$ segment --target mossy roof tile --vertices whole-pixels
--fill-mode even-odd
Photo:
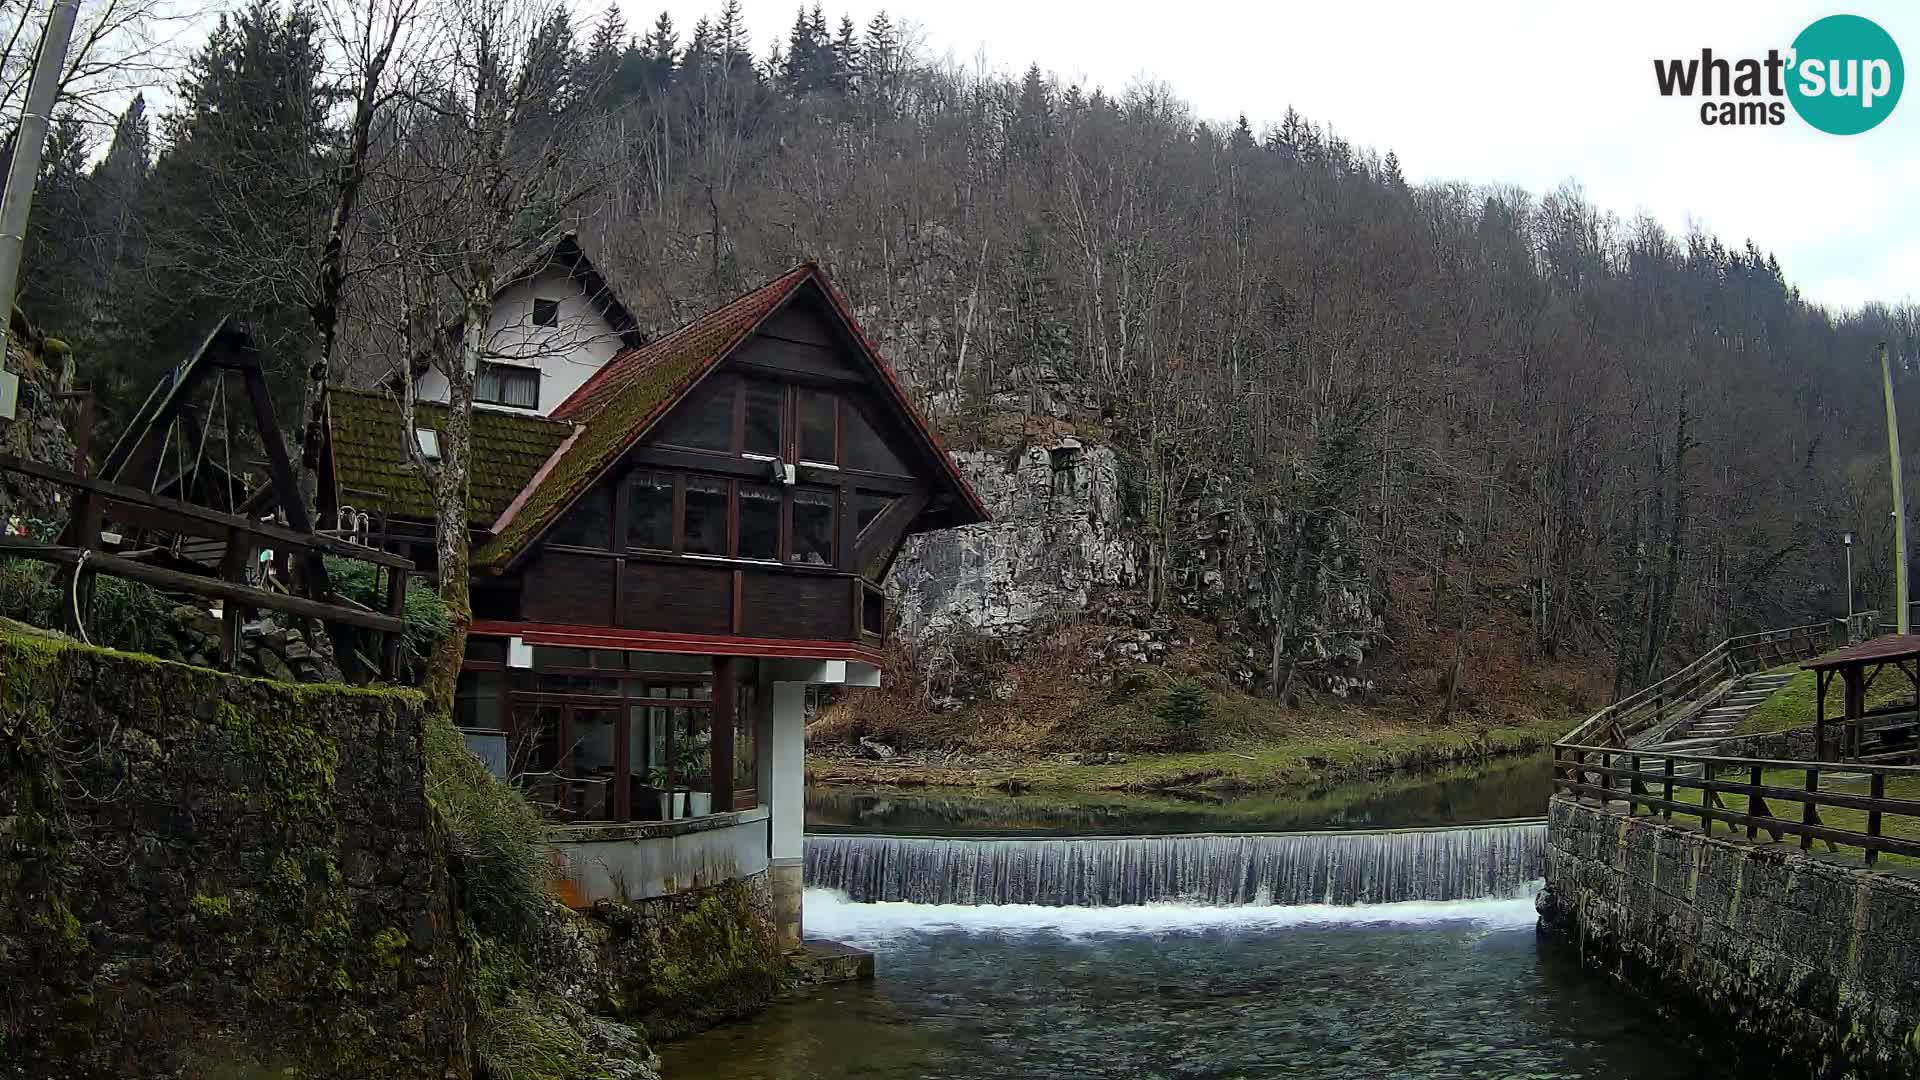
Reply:
[[[401,439],[401,420],[398,402],[383,393],[329,387],[328,415],[338,501],[364,509],[379,508],[398,516],[431,520],[435,512],[423,478],[407,458]],[[469,511],[474,525],[486,526],[496,519],[572,431],[571,424],[525,415],[476,408],[473,415],[473,462],[469,482]],[[447,411],[443,405],[416,404],[416,425],[443,432]]]

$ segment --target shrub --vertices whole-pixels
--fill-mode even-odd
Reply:
[[[88,635],[93,644],[130,651],[155,652],[168,639],[174,602],[146,585],[105,575],[96,575]],[[0,615],[43,628],[58,629],[66,625],[65,586],[73,570],[30,559],[0,559]]]
[[[424,662],[449,631],[449,618],[444,604],[433,589],[416,577],[408,581],[404,610],[407,626],[404,649],[415,662]],[[330,584],[338,594],[375,611],[385,611],[386,600],[383,582],[375,565],[357,560],[330,556],[325,561]],[[371,631],[364,631],[366,638],[360,647],[369,655],[375,655]]]
[[[1173,680],[1155,707],[1154,714],[1162,726],[1169,745],[1176,750],[1196,749],[1203,737],[1205,728],[1212,718],[1212,702],[1207,690],[1198,680],[1187,678]]]
[[[430,718],[426,746],[428,795],[446,826],[461,881],[461,906],[484,934],[509,941],[529,941],[550,897],[541,815],[519,790],[493,776],[483,763],[466,749],[460,732],[444,714]]]

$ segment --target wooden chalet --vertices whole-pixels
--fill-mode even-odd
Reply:
[[[524,374],[536,388],[515,407],[476,406],[471,498],[474,623],[456,717],[477,754],[535,795],[566,834],[589,846],[627,826],[688,823],[729,814],[766,837],[777,909],[789,900],[798,934],[802,693],[807,684],[877,685],[888,615],[881,582],[907,535],[986,521],[986,512],[820,268],[807,263],[655,341],[624,345],[558,402],[539,409],[546,372]],[[323,459],[322,517],[354,521],[382,545],[420,557],[432,546],[432,512],[421,478],[407,461],[396,403],[383,394],[334,389]],[[581,899],[640,890],[632,881],[660,871],[656,860],[625,861],[618,873],[581,870]],[[416,437],[431,449],[444,414],[423,405]]]

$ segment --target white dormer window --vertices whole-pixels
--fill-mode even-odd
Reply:
[[[416,440],[422,456],[427,460],[436,461],[441,458],[437,431],[430,428],[417,428],[415,432]]]
[[[536,298],[533,302],[532,321],[535,326],[552,327],[559,325],[559,311],[560,303],[558,299]]]

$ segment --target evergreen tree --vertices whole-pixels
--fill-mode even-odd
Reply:
[[[703,17],[697,21],[677,71],[680,82],[694,86],[719,66],[715,41],[715,32],[709,19]]]
[[[551,123],[574,105],[577,94],[574,75],[581,67],[576,55],[576,41],[570,18],[564,8],[555,10],[536,32],[528,47],[520,76],[529,92],[527,119],[535,132],[544,133]]]
[[[167,145],[144,188],[138,210],[148,241],[141,295],[129,298],[119,340],[97,352],[104,370],[95,385],[122,380],[133,407],[160,371],[177,362],[221,314],[232,313],[248,321],[261,339],[280,393],[295,388],[313,326],[303,307],[325,230],[325,201],[313,197],[325,182],[325,151],[334,137],[325,120],[334,95],[324,84],[317,21],[311,8],[297,3],[281,12],[271,0],[254,0],[233,16],[222,16],[202,49],[192,57],[178,89],[179,103],[162,121]]]
[[[1239,115],[1237,123],[1229,138],[1229,147],[1236,156],[1243,156],[1255,149],[1255,138],[1245,113]]]
[[[713,28],[714,44],[721,71],[730,78],[755,71],[740,0],[725,0],[718,24]]]
[[[1384,182],[1391,188],[1397,191],[1404,190],[1407,186],[1400,162],[1395,152],[1389,151],[1382,166]]]
[[[1049,90],[1038,64],[1032,63],[1026,73],[1014,109],[1012,144],[1016,158],[1033,165],[1042,159],[1045,145],[1052,137],[1054,124]]]
[[[85,127],[76,115],[66,111],[56,117],[46,140],[25,240],[16,305],[37,325],[60,335],[73,333],[85,316],[96,287],[95,266],[90,240],[90,214],[87,160],[90,154]]]
[[[580,65],[574,80],[578,93],[596,108],[611,108],[641,90],[645,85],[644,63],[640,52],[632,44],[624,18],[617,5],[610,5],[597,24],[580,59]]]
[[[672,84],[679,53],[678,37],[670,15],[663,10],[658,16],[654,25],[641,43],[640,50],[644,85],[663,91]]]
[[[852,91],[860,61],[860,48],[857,29],[851,17],[843,14],[837,35],[832,45],[835,70],[833,89],[843,95]]]

